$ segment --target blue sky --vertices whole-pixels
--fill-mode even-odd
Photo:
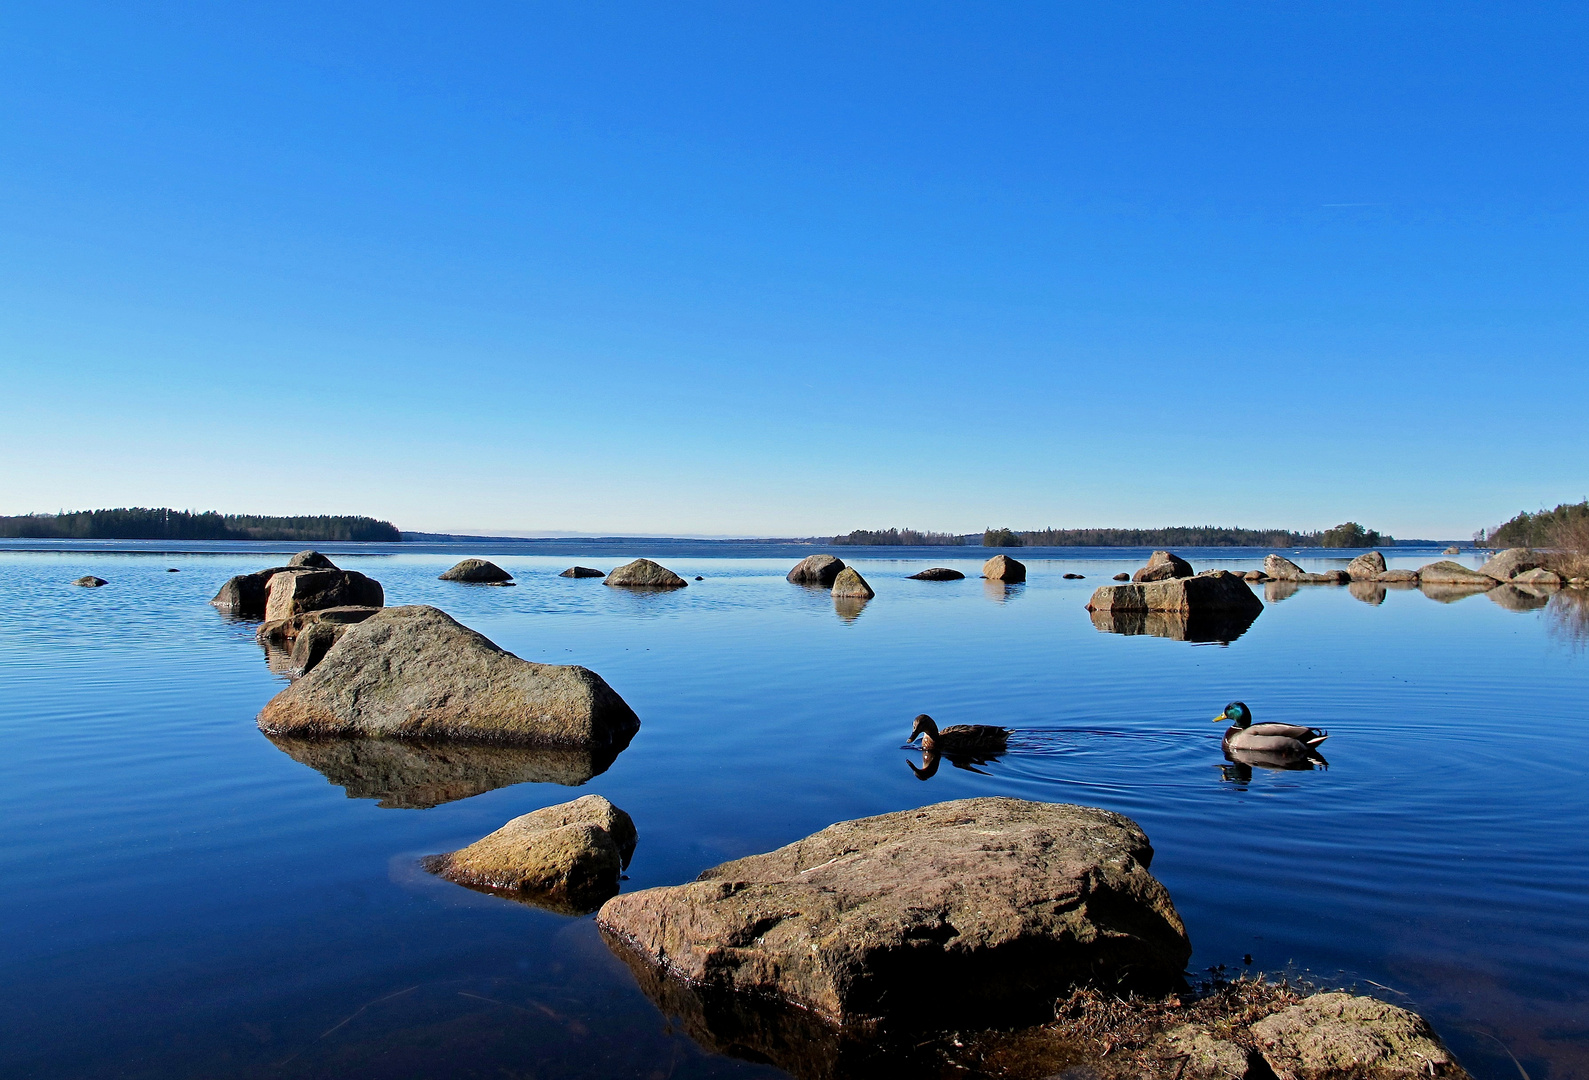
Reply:
[[[365,512],[424,530],[802,535],[893,525],[938,529],[1203,523],[1320,527],[1351,519],[1404,536],[1453,536],[1589,492],[1589,446],[1580,412],[1589,395],[1589,8],[1532,3],[771,4],[403,4],[15,4],[0,11],[0,513],[147,504],[268,513]]]

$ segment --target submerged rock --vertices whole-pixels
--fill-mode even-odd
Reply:
[[[1251,1025],[1251,1034],[1259,1052],[1279,1080],[1412,1080],[1422,1077],[1463,1077],[1467,1075],[1421,1016],[1374,999],[1342,993],[1317,994]]]
[[[1182,923],[1162,885],[1148,871],[1153,849],[1136,823],[1104,809],[980,797],[837,824],[778,850],[707,869],[695,883],[619,895],[602,906],[599,925],[672,975],[711,991],[775,997],[843,1025],[890,1016],[916,1019],[1012,1015],[1045,1005],[1072,984],[1101,980],[1124,987],[1159,990],[1177,984],[1191,951]]]
[[[909,575],[909,579],[933,581],[963,580],[966,574],[950,568],[936,567],[927,569],[915,574]]]
[[[1225,570],[1208,570],[1189,578],[1176,578],[1150,582],[1100,586],[1091,597],[1086,609],[1095,612],[1175,612],[1188,614],[1217,611],[1250,614],[1255,617],[1262,609],[1262,603],[1242,578]]]
[[[461,561],[440,575],[439,580],[468,583],[483,583],[487,584],[511,581],[512,575],[492,562],[477,558],[468,558]]]
[[[264,616],[267,622],[284,620],[304,612],[344,606],[379,607],[384,606],[384,591],[378,582],[356,571],[328,570],[298,570],[288,569],[270,576],[267,588]]]
[[[605,585],[638,588],[657,588],[670,589],[686,587],[689,583],[673,572],[648,559],[640,558],[617,568],[606,576]]]
[[[986,561],[982,569],[983,579],[1008,583],[1020,583],[1026,581],[1026,565],[1001,553]]]
[[[1418,570],[1419,579],[1422,583],[1437,585],[1458,585],[1485,588],[1494,587],[1497,583],[1496,579],[1477,570],[1469,568],[1453,561],[1446,560],[1428,564]]]
[[[470,797],[502,787],[525,783],[547,783],[577,787],[606,771],[627,744],[598,749],[524,747],[423,739],[308,737],[266,735],[277,748],[295,760],[321,773],[331,784],[344,788],[348,798],[379,800],[381,808],[422,809]]]
[[[443,737],[524,745],[602,747],[626,745],[640,725],[629,705],[596,674],[582,667],[531,663],[518,658],[433,607],[416,605],[386,609],[347,630],[313,670],[273,698],[259,715],[259,728],[273,734]]]
[[[828,554],[820,554],[805,557],[789,571],[786,578],[790,583],[831,588],[836,578],[845,568],[845,563],[836,557]]]
[[[107,580],[93,575],[86,575],[73,581],[72,585],[87,588],[97,588],[108,584]]]
[[[571,908],[591,910],[618,891],[619,874],[628,865],[636,844],[636,830],[630,816],[600,795],[589,795],[567,803],[549,807],[512,819],[498,830],[460,850],[424,859],[426,869],[451,881],[477,888],[531,894],[564,900]]]
[[[1131,580],[1135,582],[1151,582],[1194,576],[1194,570],[1188,562],[1167,551],[1154,551],[1147,563],[1132,576]]]
[[[328,557],[314,550],[310,549],[299,552],[290,558],[288,562],[288,568],[304,568],[334,570],[338,569]]]
[[[1377,580],[1378,576],[1386,571],[1386,563],[1382,554],[1376,550],[1358,556],[1351,560],[1346,568],[1347,576],[1353,580],[1363,580],[1370,581]]]
[[[605,573],[597,569],[580,566],[572,566],[561,573],[557,576],[569,578],[599,578],[606,577]]]
[[[1543,566],[1544,562],[1539,553],[1527,548],[1509,548],[1491,557],[1479,568],[1479,572],[1501,581],[1512,580],[1521,574]]]
[[[859,572],[852,567],[845,567],[834,580],[831,593],[835,599],[866,600],[873,598],[876,594]]]

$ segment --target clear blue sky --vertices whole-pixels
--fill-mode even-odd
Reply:
[[[138,504],[274,513],[357,511],[421,530],[803,535],[895,524],[935,529],[1200,523],[1320,527],[1351,519],[1405,536],[1453,536],[1589,492],[1589,7],[1567,3],[615,4],[11,3],[0,14],[0,513]]]

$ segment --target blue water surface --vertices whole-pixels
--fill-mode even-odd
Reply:
[[[1584,606],[1567,591],[1549,600],[1319,587],[1273,591],[1259,619],[1227,645],[1100,632],[1083,608],[1094,586],[1141,564],[1145,551],[1020,551],[1031,579],[1011,587],[979,580],[982,549],[840,550],[879,594],[856,611],[783,579],[800,548],[547,545],[326,546],[338,563],[381,580],[389,603],[432,603],[525,659],[594,668],[636,709],[644,726],[610,768],[577,787],[523,782],[419,809],[351,795],[259,734],[253,718],[285,681],[268,667],[251,623],[225,617],[206,603],[227,576],[281,563],[280,546],[119,544],[0,551],[0,961],[0,1074],[19,1077],[690,1077],[783,1075],[769,1065],[705,1052],[647,1000],[592,923],[461,888],[427,875],[416,860],[469,843],[526,811],[596,792],[630,812],[641,834],[625,890],[686,881],[714,863],[785,844],[838,820],[986,793],[1107,806],[1141,822],[1196,949],[1192,969],[1291,971],[1328,985],[1351,985],[1424,1012],[1477,1076],[1550,1078],[1589,1076],[1589,738]],[[1225,762],[1211,717],[1239,697],[1259,716],[1328,728],[1327,770],[1244,773]],[[902,744],[918,711],[948,723],[996,723],[1018,729],[1011,753],[974,771],[948,766],[918,781]],[[556,574],[576,560],[605,570],[637,554],[661,554],[691,587],[642,595]],[[471,587],[436,580],[462,553],[489,556],[516,575],[516,588]],[[1258,566],[1263,552],[1184,552],[1200,568]],[[963,582],[908,581],[929,564],[966,571]],[[1439,555],[1398,551],[1391,565],[1414,567]],[[1308,569],[1338,568],[1345,561],[1292,555]],[[100,590],[71,586],[82,573],[109,580]]]

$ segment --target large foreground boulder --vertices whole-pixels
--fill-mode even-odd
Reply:
[[[492,584],[511,581],[512,575],[499,566],[487,560],[476,558],[468,558],[461,561],[440,575],[439,580],[468,583]]]
[[[625,701],[593,672],[581,667],[525,662],[433,607],[418,605],[385,609],[346,631],[314,669],[273,698],[259,715],[258,727],[271,734],[453,738],[523,745],[604,747],[628,743],[640,722]]]
[[[1100,586],[1093,594],[1086,608],[1093,612],[1169,612],[1185,614],[1220,612],[1255,616],[1264,605],[1240,576],[1225,570],[1208,570],[1189,578],[1176,578],[1150,582]]]
[[[1183,559],[1167,551],[1154,551],[1147,563],[1132,576],[1133,582],[1148,582],[1190,577],[1195,573],[1191,565]]]
[[[1008,583],[1020,583],[1026,581],[1026,565],[1005,555],[996,555],[985,562],[982,571],[982,576],[989,581],[1002,581]]]
[[[678,575],[651,560],[640,558],[615,569],[606,576],[605,585],[638,588],[652,588],[669,589],[686,587],[689,583]]]
[[[1370,1080],[1414,1080],[1418,1078],[1467,1076],[1424,1019],[1413,1013],[1371,998],[1342,993],[1318,994],[1255,1023],[1251,1029],[1252,1038],[1263,1058],[1280,1080],[1324,1080],[1337,1077]]]
[[[782,999],[842,1025],[888,1016],[929,1020],[951,1011],[962,1020],[1030,1008],[1081,982],[1157,991],[1178,984],[1191,950],[1183,925],[1164,887],[1148,872],[1153,850],[1138,825],[1108,810],[1003,798],[976,798],[837,824],[776,851],[733,861],[705,871],[695,883],[619,895],[604,905],[597,920],[606,932],[672,975],[709,990]]]
[[[568,803],[547,807],[513,819],[498,830],[460,850],[425,859],[426,869],[449,880],[476,888],[532,894],[553,894],[569,907],[590,910],[618,891],[619,874],[628,865],[636,844],[636,831],[631,817],[602,796],[588,795]]]
[[[379,607],[384,606],[384,592],[379,582],[355,571],[331,570],[300,570],[288,569],[270,576],[267,588],[264,615],[267,622],[285,620],[304,612],[344,606]]]
[[[1358,556],[1351,560],[1346,568],[1347,575],[1353,581],[1376,581],[1379,575],[1386,571],[1386,562],[1383,555],[1377,551],[1371,551]]]
[[[1479,571],[1450,560],[1445,560],[1429,564],[1419,569],[1418,573],[1420,582],[1426,585],[1457,585],[1475,588],[1489,588],[1497,585],[1497,579]]]
[[[868,600],[875,596],[874,591],[859,572],[852,567],[845,567],[835,578],[830,594],[837,599]]]
[[[1511,548],[1500,552],[1490,558],[1479,568],[1479,572],[1500,581],[1509,581],[1521,574],[1546,565],[1539,553],[1527,548]]]
[[[831,588],[836,578],[845,568],[845,563],[836,557],[828,554],[820,554],[805,557],[791,569],[786,577],[790,583]]]

